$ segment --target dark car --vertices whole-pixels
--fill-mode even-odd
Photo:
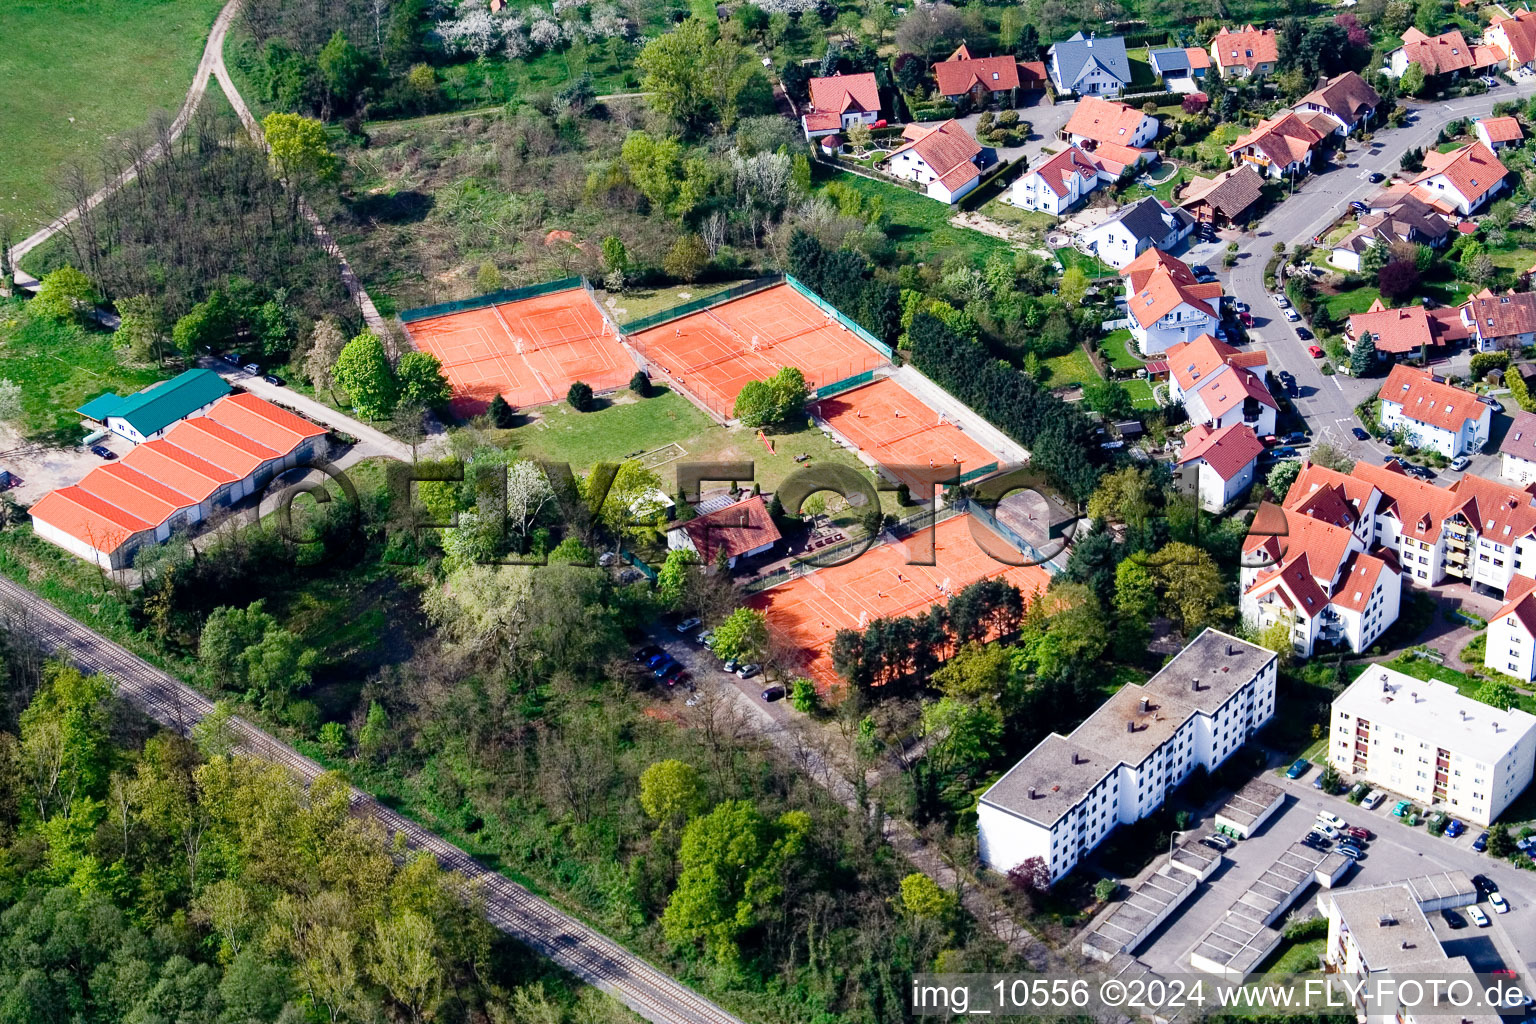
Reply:
[[[117,458],[116,454],[104,446],[98,444],[91,447],[90,451],[103,460],[113,460]]]
[[[653,674],[657,679],[661,679],[675,670],[680,670],[681,666],[673,659],[668,655],[654,667]]]
[[[1466,828],[1465,824],[1456,819],[1452,819],[1448,824],[1444,833],[1450,838],[1457,838],[1465,832]]]
[[[784,698],[786,694],[785,687],[778,685],[773,685],[764,689],[761,694],[763,700],[767,702],[773,702]]]
[[[1472,843],[1472,849],[1477,852],[1485,852],[1488,843],[1489,833],[1485,831],[1480,834]]]
[[[235,366],[240,366],[244,361],[244,355],[235,351],[231,351],[223,354],[220,358],[226,363]]]
[[[1314,337],[1310,330],[1304,327],[1296,327],[1296,333],[1299,338],[1304,341],[1310,341]]]
[[[1435,478],[1437,474],[1432,470],[1425,466],[1413,465],[1404,466],[1405,471],[1412,475],[1424,480],[1431,480]]]
[[[1373,172],[1368,175],[1367,180],[1371,183],[1380,183],[1385,179],[1385,175],[1380,172]]]
[[[274,374],[266,374],[263,379],[267,384],[277,387],[282,387],[286,385],[286,380]]]
[[[1467,920],[1450,908],[1441,910],[1441,915],[1448,927],[1454,930],[1462,929],[1467,927]]]
[[[1287,769],[1286,773],[1287,777],[1294,780],[1299,778],[1307,772],[1311,765],[1309,761],[1305,759],[1298,759]]]
[[[1491,397],[1483,396],[1477,400],[1486,405],[1496,413],[1505,411],[1502,403]]]
[[[658,677],[662,681],[668,686],[674,686],[685,673],[685,669],[681,664],[674,661],[668,669],[663,674]]]
[[[636,662],[647,662],[654,657],[663,653],[660,647],[653,644],[648,644],[636,650],[633,657]]]
[[[1357,440],[1366,441],[1370,441],[1370,435],[1367,431],[1360,427],[1354,427],[1352,430],[1352,434]]]
[[[1296,458],[1299,453],[1294,447],[1288,446],[1280,446],[1270,450],[1271,457],[1278,459]]]
[[[1208,265],[1202,264],[1192,264],[1189,269],[1197,275],[1210,275],[1214,273]]]
[[[1282,439],[1285,443],[1294,445],[1299,444],[1304,444],[1308,442],[1308,437],[1306,433],[1302,431],[1294,431],[1282,436]]]
[[[1471,880],[1477,890],[1481,895],[1486,896],[1499,891],[1497,884],[1485,875],[1479,874],[1473,876]]]
[[[1321,774],[1313,781],[1313,788],[1321,791],[1324,787],[1324,776]]]
[[[1368,204],[1360,200],[1354,200],[1349,204],[1351,209],[1358,212],[1367,212],[1369,208]]]
[[[671,660],[671,656],[664,651],[658,649],[656,653],[649,655],[647,659],[647,666],[651,668],[655,668],[667,660]]]

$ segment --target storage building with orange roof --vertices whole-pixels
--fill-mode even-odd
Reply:
[[[30,509],[35,534],[81,557],[112,570],[130,567],[139,549],[168,540],[175,530],[191,528],[213,514],[261,491],[277,474],[307,463],[324,454],[326,430],[251,394],[239,392],[219,399],[199,414],[175,421],[160,437],[139,444],[119,461],[95,468],[77,484],[51,491]]]

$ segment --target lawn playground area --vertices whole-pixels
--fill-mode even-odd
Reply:
[[[931,482],[997,466],[1000,458],[889,377],[817,402],[814,410],[827,426],[885,469],[894,480],[906,484],[914,495],[931,496]]]
[[[845,564],[814,571],[756,595],[748,604],[766,614],[770,630],[789,646],[800,649],[805,655],[804,670],[824,693],[842,684],[832,665],[830,647],[839,629],[863,629],[871,619],[915,615],[982,579],[1003,577],[1025,595],[1026,601],[1045,590],[1050,578],[1043,566],[1011,566],[991,558],[972,534],[973,529],[986,533],[988,528],[968,513],[942,521],[930,531],[920,529],[902,541],[879,545]],[[1004,541],[990,536],[986,543],[999,549],[1008,547]],[[930,537],[933,545],[931,555],[926,548]]]
[[[887,365],[888,358],[785,282],[689,314],[630,335],[628,340],[654,368],[721,418],[732,418],[736,397],[749,381],[770,379],[784,365],[802,370],[811,389]]]
[[[570,385],[579,379],[599,393],[626,386],[638,367],[588,291],[578,284],[523,298],[517,292],[495,293],[478,300],[408,311],[400,315],[415,346],[437,357],[453,390],[452,406],[455,414],[465,417],[481,413],[498,393],[515,408],[529,408],[563,400]]]

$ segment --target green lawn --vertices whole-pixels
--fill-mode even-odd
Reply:
[[[1123,203],[1130,203],[1149,196],[1155,196],[1161,201],[1172,202],[1174,190],[1194,173],[1181,166],[1165,180],[1150,188],[1139,183],[1132,185],[1126,189],[1121,198]]]
[[[23,416],[17,427],[29,437],[75,443],[81,439],[80,417],[72,411],[107,390],[125,395],[170,375],[151,367],[127,367],[122,364],[111,335],[28,315],[17,301],[0,302],[0,379],[13,381],[22,386]]]
[[[1158,78],[1151,68],[1149,57],[1149,47],[1126,50],[1131,72],[1131,91],[1148,89],[1158,84]]]
[[[1368,310],[1372,303],[1381,296],[1378,288],[1372,284],[1365,284],[1358,288],[1332,295],[1319,295],[1320,299],[1336,319]],[[1461,305],[1477,287],[1462,281],[1422,282],[1418,289],[1418,295],[1432,298],[1444,305]],[[1409,305],[1419,304],[1423,299],[1417,296]]]
[[[1144,379],[1137,378],[1122,382],[1131,395],[1134,407],[1139,410],[1155,410],[1158,406],[1151,383]]]
[[[1536,250],[1525,248],[1514,248],[1502,250],[1490,250],[1488,254],[1494,265],[1502,269],[1513,270],[1522,273],[1536,264]]]
[[[97,158],[115,138],[146,123],[156,108],[176,112],[189,87],[206,38],[222,0],[113,0],[109,3],[83,3],[78,0],[8,0],[0,8],[0,155],[0,222],[8,221],[17,239],[29,233],[63,208],[58,191],[64,167],[79,160],[96,179]]]
[[[1085,351],[1079,345],[1068,354],[1043,360],[1042,365],[1049,369],[1049,374],[1044,383],[1051,388],[1062,387],[1071,384],[1081,384],[1098,382],[1102,379]]]
[[[1006,202],[1000,196],[983,205],[979,212],[992,220],[1028,231],[1048,232],[1060,225],[1060,219],[1044,212],[1020,209]]]
[[[844,172],[838,172],[826,178],[847,184],[865,195],[881,197],[884,205],[884,231],[894,243],[920,260],[959,254],[979,264],[994,252],[1012,250],[1009,242],[973,230],[952,226],[948,219],[956,213],[954,208],[908,189]]]
[[[1145,366],[1145,361],[1135,355],[1135,343],[1131,331],[1125,327],[1111,332],[1105,337],[1103,346],[1107,359],[1112,367],[1119,370],[1136,370]]]
[[[1217,126],[1196,146],[1201,162],[1207,166],[1228,167],[1231,163],[1225,147],[1237,141],[1242,132],[1241,126],[1229,122]]]
[[[753,278],[738,278],[715,281],[705,284],[687,284],[645,289],[633,289],[616,296],[597,288],[598,298],[616,322],[622,324],[681,305],[686,302],[722,291]],[[609,298],[615,301],[609,306]]]
[[[1054,249],[1055,256],[1061,264],[1064,270],[1075,266],[1079,267],[1092,279],[1099,277],[1116,275],[1115,269],[1100,259],[1091,254],[1085,254],[1070,246]]]

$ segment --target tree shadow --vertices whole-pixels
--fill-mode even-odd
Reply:
[[[349,206],[352,215],[359,220],[369,220],[394,224],[413,224],[423,221],[435,206],[435,198],[430,194],[413,190],[405,190],[387,194],[371,194],[351,202]]]

